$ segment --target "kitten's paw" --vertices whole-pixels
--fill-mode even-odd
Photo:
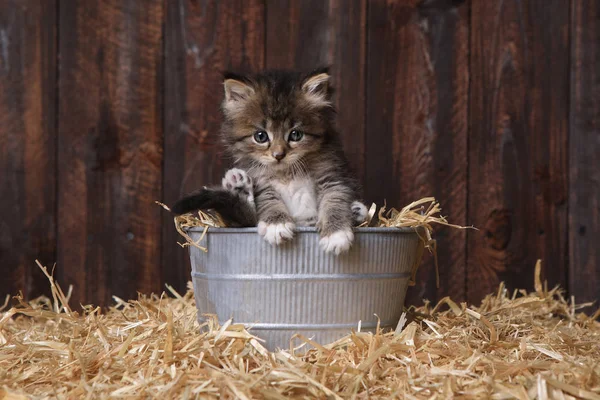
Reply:
[[[252,204],[254,203],[253,190],[253,183],[251,178],[243,169],[234,168],[227,171],[224,178],[222,180],[222,187],[227,190],[233,193],[243,196],[247,197],[248,202]]]
[[[329,253],[334,253],[338,255],[349,250],[352,244],[354,237],[353,233],[351,229],[343,229],[338,231],[337,231],[328,236],[322,237],[320,241],[320,245],[323,250]]]
[[[269,224],[261,220],[258,224],[258,231],[259,235],[263,237],[266,241],[273,245],[278,245],[284,242],[284,241],[292,239],[294,235],[295,227],[294,223],[290,222],[282,223]]]
[[[358,201],[354,201],[351,206],[352,215],[355,222],[356,223],[360,225],[361,224],[366,221],[368,214],[368,210],[367,208],[362,202]]]

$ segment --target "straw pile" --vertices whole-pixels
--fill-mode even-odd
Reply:
[[[385,205],[380,208],[377,213],[377,205],[373,203],[368,212],[368,216],[366,221],[359,226],[363,227],[409,227],[416,228],[423,227],[430,235],[433,230],[432,224],[438,224],[460,229],[465,229],[466,227],[450,224],[445,217],[441,215],[441,208],[439,203],[432,197],[427,197],[411,203],[403,208],[399,212],[396,208],[387,209]],[[191,213],[177,216],[173,219],[177,230],[185,239],[188,243],[181,246],[192,245],[196,245],[184,231],[192,227],[224,227],[226,226],[222,219],[217,212],[210,210],[203,210],[196,213]],[[168,206],[159,202],[154,202],[169,212],[171,210]],[[428,239],[431,240],[431,236],[427,235]]]
[[[600,313],[590,317],[578,312],[578,308],[564,299],[559,289],[548,290],[539,281],[539,264],[535,293],[509,292],[501,285],[497,293],[487,296],[479,308],[458,304],[447,298],[432,308],[428,303],[408,316],[409,324],[403,316],[395,333],[377,333],[351,332],[343,339],[325,346],[314,343],[315,349],[291,348],[272,353],[265,350],[260,341],[242,327],[226,323],[221,327],[210,321],[205,327],[209,332],[199,333],[192,290],[182,296],[171,290],[172,297],[152,295],[126,302],[115,297],[115,305],[105,313],[92,305],[77,310],[68,305],[68,298],[49,275],[53,299],[41,298],[27,303],[17,296],[18,305],[0,314],[0,399],[43,398],[236,398],[243,399],[318,398],[444,398],[453,397],[506,399],[511,398],[600,399],[600,323],[595,320]],[[300,336],[293,339],[294,346],[309,340]]]
[[[442,225],[457,229],[476,229],[471,226],[465,227],[449,223],[445,217],[441,215],[441,207],[434,197],[426,197],[411,203],[399,211],[395,208],[387,209],[386,205],[379,208],[377,213],[377,206],[374,202],[368,211],[368,217],[359,227],[381,227],[414,228],[423,244],[419,249],[416,259],[421,261],[424,248],[428,249],[433,256],[436,276],[436,287],[439,287],[439,272],[436,241],[433,237],[433,224]],[[219,214],[212,210],[201,210],[194,213],[190,213],[174,217],[174,223],[177,231],[186,241],[179,244],[183,247],[194,246],[205,252],[209,250],[201,244],[209,228],[226,226]],[[196,242],[187,234],[187,230],[194,227],[204,227],[204,232]],[[413,267],[408,285],[414,287],[418,268],[422,265],[418,261]],[[162,203],[155,202],[169,212],[169,207]]]

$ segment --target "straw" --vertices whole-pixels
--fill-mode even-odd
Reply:
[[[404,228],[408,227],[415,229],[425,248],[427,248],[434,257],[434,264],[436,276],[436,287],[440,288],[439,275],[439,269],[437,253],[437,243],[433,236],[433,224],[443,225],[456,229],[477,229],[472,226],[466,227],[449,223],[445,217],[441,215],[441,207],[434,197],[426,197],[413,202],[403,208],[399,211],[394,208],[387,210],[385,205],[380,209],[378,217],[379,220],[377,226]],[[416,275],[421,263],[422,253],[421,248],[413,268],[409,285],[413,287],[416,283]]]
[[[177,231],[186,241],[183,243],[179,243],[181,247],[194,246],[207,253],[207,247],[200,246],[200,242],[204,239],[209,227],[225,227],[226,225],[221,217],[216,211],[208,210],[199,210],[194,213],[190,213],[177,216],[174,219],[174,224]],[[193,227],[204,227],[203,235],[196,242],[187,234],[187,230]],[[169,212],[171,211],[169,207],[161,202],[156,201],[154,202]]]
[[[387,210],[386,205],[381,207],[374,221],[377,207],[374,202],[368,211],[366,220],[358,226],[363,227],[379,227],[414,228],[423,244],[433,256],[436,276],[436,287],[440,288],[437,249],[437,242],[433,238],[434,224],[447,226],[456,229],[476,229],[471,226],[465,227],[449,223],[447,219],[441,215],[441,207],[434,197],[426,197],[409,204],[399,211],[394,208]],[[175,217],[175,227],[179,234],[185,239],[185,243],[179,245],[183,247],[194,246],[206,252],[207,248],[200,245],[210,227],[225,227],[226,225],[218,214],[211,210],[204,210]],[[411,272],[410,286],[414,286],[416,282],[416,275],[421,264],[423,248],[419,248],[419,253],[415,259],[415,263]],[[195,241],[187,234],[186,230],[193,227],[205,227],[204,231],[199,240]],[[159,202],[155,202],[167,210],[170,211],[169,207]]]
[[[104,312],[93,306],[72,308],[52,274],[40,266],[48,275],[52,298],[41,297],[27,302],[20,296],[15,297],[16,305],[0,314],[0,399],[49,398],[235,398],[244,399],[323,398],[362,399],[417,398],[511,398],[600,399],[600,322],[578,311],[579,306],[566,299],[559,288],[543,290],[543,284],[533,292],[517,291],[515,296],[502,285],[478,306],[458,304],[446,297],[433,307],[427,304],[414,310],[421,318],[408,323],[405,316],[395,332],[353,332],[331,344],[319,344],[299,334],[296,340],[314,344],[312,349],[267,351],[252,331],[230,321],[220,326],[213,317],[198,325],[192,289],[183,295],[168,287],[171,295],[141,295],[131,302],[115,298],[115,304]],[[539,267],[534,280],[541,282]]]

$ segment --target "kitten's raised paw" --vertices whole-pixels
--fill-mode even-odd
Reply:
[[[366,221],[368,214],[368,210],[367,208],[362,202],[358,201],[354,201],[351,206],[352,215],[355,222],[356,223],[360,225],[361,224]]]
[[[259,235],[263,237],[266,241],[273,245],[279,245],[285,241],[293,238],[295,229],[295,225],[291,222],[270,224],[260,221],[258,224],[258,231]]]
[[[329,253],[334,253],[338,255],[349,250],[352,244],[354,237],[353,233],[351,229],[345,229],[334,232],[330,235],[321,238],[320,243],[321,248],[325,251]]]
[[[238,168],[234,168],[227,171],[224,178],[222,180],[222,187],[227,190],[233,193],[243,196],[247,197],[248,202],[254,203],[253,189],[253,185],[252,178],[243,170]]]

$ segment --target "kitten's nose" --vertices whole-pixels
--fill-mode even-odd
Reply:
[[[275,159],[279,161],[283,159],[285,157],[286,153],[284,150],[277,150],[272,153],[272,155]]]

